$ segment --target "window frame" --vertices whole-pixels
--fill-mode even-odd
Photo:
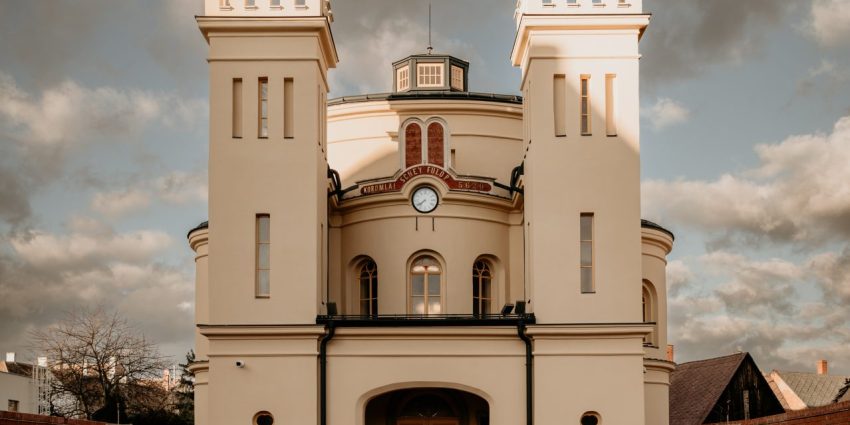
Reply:
[[[269,139],[269,77],[258,77],[258,105],[258,138],[263,139]]]
[[[464,84],[465,75],[464,68],[456,65],[450,65],[450,88],[462,91],[465,89]]]
[[[379,272],[377,264],[373,259],[367,257],[359,262],[356,271],[358,308],[360,316],[377,316],[379,304]],[[368,297],[364,299],[362,287],[364,283],[364,273],[369,265],[373,266],[368,275]],[[363,302],[368,302],[368,311],[363,312]]]
[[[472,277],[473,293],[473,306],[472,315],[479,316],[491,314],[494,303],[494,268],[491,262],[485,259],[481,258],[473,263]],[[488,289],[488,297],[483,296],[484,292],[485,278]],[[482,275],[484,270],[489,276]]]
[[[579,95],[580,103],[579,107],[580,117],[580,131],[582,136],[592,136],[592,105],[590,91],[591,76],[588,74],[582,74],[580,77],[580,97]]]
[[[445,87],[445,62],[422,62],[417,64],[416,70],[417,84],[417,88],[441,88]],[[423,82],[423,78],[433,79],[433,82]],[[437,73],[423,72],[423,70],[433,70]]]
[[[271,225],[270,214],[264,213],[258,213],[255,217],[255,298],[264,299],[270,298],[271,288]],[[267,268],[261,268],[261,246],[267,246]],[[267,220],[266,226],[268,233],[266,240],[262,240],[263,236],[261,233],[261,223],[263,219]],[[267,272],[267,280],[268,288],[261,287],[261,272]],[[263,289],[267,290],[263,293]]]
[[[410,88],[410,65],[408,64],[403,66],[396,69],[396,92],[408,91]]]
[[[407,269],[408,281],[408,310],[410,315],[427,316],[435,316],[444,314],[445,302],[444,296],[445,290],[445,270],[444,263],[434,255],[429,253],[423,253],[414,256]],[[433,275],[428,273],[427,268],[424,273],[413,272],[417,262],[426,259],[431,259],[439,269],[439,294],[435,296],[439,298],[440,312],[434,313],[429,311],[429,302],[433,295],[429,295],[428,286],[428,277]],[[413,285],[414,275],[421,275],[423,276],[423,291],[421,296],[414,293]],[[414,298],[423,297],[423,313],[418,313],[414,311],[415,307]]]
[[[659,339],[658,315],[659,311],[658,304],[658,299],[653,283],[645,279],[642,282],[642,318],[644,324],[652,324],[652,332],[644,337],[644,346],[659,348]]]
[[[579,276],[580,289],[582,294],[591,294],[596,293],[595,267],[596,263],[595,256],[596,252],[595,245],[595,228],[596,222],[594,213],[584,212],[580,213],[579,234],[579,267],[580,271]],[[586,242],[590,244],[590,252],[589,265],[584,264],[584,258],[582,252],[582,248]],[[589,240],[582,234],[583,222],[585,218],[590,218],[590,229]],[[585,287],[584,276],[584,269],[589,269],[590,280],[589,287]]]

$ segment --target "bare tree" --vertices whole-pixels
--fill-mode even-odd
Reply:
[[[68,313],[63,321],[47,329],[33,332],[32,337],[39,351],[48,357],[49,368],[53,375],[51,382],[51,407],[53,414],[68,417],[80,417],[111,421],[116,421],[118,414],[126,418],[128,414],[161,408],[166,403],[167,393],[159,384],[160,374],[165,366],[165,360],[156,347],[115,313],[109,313],[102,308]]]

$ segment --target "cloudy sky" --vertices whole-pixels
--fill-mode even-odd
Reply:
[[[843,0],[644,0],[653,21],[642,42],[643,215],[672,229],[678,237],[669,268],[671,342],[677,345],[678,360],[684,361],[748,350],[763,369],[813,370],[816,359],[831,359],[833,372],[850,374],[850,66],[850,2]],[[207,101],[206,46],[192,18],[200,9],[200,0],[0,0],[0,249],[0,351],[27,352],[27,331],[55,323],[63,311],[87,305],[106,305],[118,309],[170,355],[180,357],[192,344],[193,261],[185,240],[186,231],[206,218]],[[391,61],[422,51],[427,43],[427,2],[420,0],[335,0],[334,32],[342,63],[331,75],[332,96],[388,91]],[[514,35],[513,0],[434,0],[434,46],[471,61],[470,87],[475,91],[517,93],[519,73],[508,61]]]

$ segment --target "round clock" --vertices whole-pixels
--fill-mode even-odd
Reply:
[[[412,201],[412,205],[418,212],[425,213],[429,213],[435,210],[438,204],[439,199],[436,190],[429,186],[423,186],[418,188],[413,192]]]

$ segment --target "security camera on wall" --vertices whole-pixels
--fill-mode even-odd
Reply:
[[[237,360],[235,363],[236,367],[239,368],[243,368],[245,366],[245,362],[242,360]]]

